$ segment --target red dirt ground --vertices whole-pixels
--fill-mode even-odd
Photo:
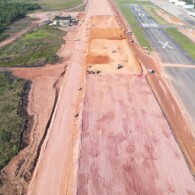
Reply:
[[[27,134],[25,138],[29,140],[29,145],[10,161],[8,165],[3,169],[1,176],[3,179],[3,184],[0,189],[0,193],[7,194],[22,194],[22,192],[26,194],[26,189],[29,182],[32,176],[32,172],[39,146],[45,132],[47,124],[53,108],[56,95],[59,91],[61,87],[61,83],[64,78],[72,49],[73,49],[73,37],[76,35],[74,30],[67,34],[64,38],[66,40],[66,44],[63,44],[61,48],[58,52],[58,56],[64,59],[61,64],[49,65],[44,66],[46,67],[30,68],[12,68],[7,70],[11,70],[14,75],[32,81],[30,93],[28,99],[28,106],[27,110],[29,114],[32,118],[32,122],[31,129],[25,133]]]
[[[83,128],[81,138],[81,149],[79,165],[78,187],[77,194],[81,195],[92,194],[149,194],[195,194],[195,185],[189,169],[177,144],[173,136],[169,126],[149,86],[144,77],[119,75],[92,75],[87,77],[87,84],[83,115]]]
[[[152,68],[155,70],[155,74],[151,75],[147,75],[148,82],[152,88],[153,92],[161,107],[171,127],[173,134],[179,145],[181,150],[183,153],[188,164],[191,169],[192,174],[195,175],[195,140],[191,132],[193,132],[192,128],[189,123],[188,119],[185,116],[182,110],[182,106],[178,103],[177,98],[173,94],[170,88],[161,72],[162,64],[156,61],[156,56],[150,56],[146,55],[136,42],[131,44],[131,48],[132,46],[134,53],[139,57],[137,58],[142,65],[142,67],[148,68]],[[115,11],[117,15],[117,20],[122,28],[126,31],[130,30],[121,14],[116,8],[110,0],[112,6]],[[132,36],[128,34],[127,38],[129,41],[132,40]],[[163,91],[166,90],[166,93]],[[169,105],[172,104],[172,106]]]
[[[144,67],[151,66],[156,69],[156,63],[144,54],[134,42],[130,47],[128,43],[131,37],[126,40],[122,29],[127,29],[118,13],[115,19],[116,10],[114,11],[107,0],[93,0],[88,2],[86,17],[79,23],[75,37],[78,41],[67,41],[68,46],[63,46],[59,53],[63,57],[68,60],[69,65],[63,78],[66,61],[56,66],[48,66],[38,69],[13,69],[15,75],[32,79],[33,83],[29,98],[29,112],[34,111],[35,119],[33,128],[31,136],[36,141],[37,137],[43,135],[48,116],[51,110],[55,92],[53,87],[55,82],[58,81],[59,96],[47,135],[42,145],[39,158],[28,189],[28,194],[42,195],[73,194],[158,194],[195,194],[195,184],[186,162],[175,140],[168,124],[153,94],[154,92],[166,115],[174,131],[178,132],[178,125],[188,128],[179,107],[175,107],[178,115],[171,116],[173,113],[169,105],[175,102],[173,96],[167,97],[162,91],[163,87],[169,92],[157,68],[155,74],[147,76],[147,80],[151,83],[153,92],[141,72],[140,64]],[[13,183],[9,187],[21,188],[24,175],[31,177],[29,169],[34,161],[27,158],[23,168],[19,170],[19,175],[13,178]],[[85,69],[88,69],[90,64],[94,70],[101,68],[101,73],[97,75],[86,75]],[[108,56],[109,60],[100,65],[93,57],[93,56]],[[115,65],[119,61],[124,67],[116,71]],[[33,149],[36,153],[36,144],[28,153],[34,155]],[[87,61],[87,56],[92,57],[92,61]],[[16,168],[11,167],[8,174]],[[159,86],[158,80],[164,85]],[[23,158],[29,155],[24,154]],[[26,188],[28,183],[24,183]]]
[[[170,128],[149,85],[143,75],[141,76],[141,69],[138,64],[143,61],[142,65],[149,61],[141,60],[137,62],[137,56],[143,59],[148,57],[140,54],[135,49],[134,52],[125,44],[123,44],[124,38],[118,42],[118,35],[114,32],[114,38],[110,39],[112,33],[109,28],[109,24],[105,24],[105,20],[102,15],[97,21],[92,20],[92,25],[88,50],[87,66],[93,70],[101,70],[100,75],[88,75],[86,82],[86,91],[83,109],[81,141],[78,175],[78,185],[77,194],[145,194],[171,194],[169,193],[182,194],[195,193],[195,185],[192,176],[181,151],[176,142],[173,136]],[[94,62],[88,60],[89,56],[93,58],[94,54],[110,57],[103,63]],[[117,70],[114,65],[117,63],[124,64],[123,71]],[[97,40],[94,34],[100,30],[104,31],[101,35],[97,34]],[[119,35],[122,33],[122,37],[125,35],[120,30]],[[131,53],[130,57],[125,54]],[[135,56],[135,52],[139,54]],[[108,30],[108,35],[105,31]],[[91,68],[88,63],[91,63]]]

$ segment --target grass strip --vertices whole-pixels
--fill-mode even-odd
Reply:
[[[195,59],[195,44],[186,36],[180,32],[175,28],[168,28],[166,29],[165,29],[168,34],[184,49],[189,55],[192,59]]]
[[[37,0],[39,1],[35,0],[28,0],[28,3],[32,3],[36,2],[37,4],[41,5],[41,8],[45,11],[49,11],[62,10],[72,8],[77,6],[81,4],[82,4],[83,0]],[[26,2],[26,0],[9,0],[12,2]]]
[[[129,24],[130,24],[132,32],[133,32],[136,38],[136,39],[141,47],[146,47],[151,51],[152,49],[142,30],[140,26],[138,25],[138,21],[136,19],[134,15],[131,11],[129,7],[124,4],[130,4],[130,1],[124,0],[120,1],[122,0],[115,0],[118,6],[122,13],[125,17],[128,23]]]

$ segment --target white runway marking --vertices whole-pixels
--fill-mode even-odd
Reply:
[[[162,47],[163,49],[167,47],[171,49],[174,49],[172,47],[168,45],[168,42],[164,43],[163,43],[159,41],[158,42],[163,45]]]
[[[147,27],[158,28],[158,25],[154,23],[141,23],[141,24],[145,29]]]

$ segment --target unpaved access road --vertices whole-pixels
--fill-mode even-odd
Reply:
[[[107,0],[89,0],[85,19],[79,25],[74,46],[75,47],[63,84],[47,136],[43,144],[38,162],[29,189],[29,194],[44,195],[78,194],[89,195],[110,194],[114,195],[119,194],[169,194],[173,193],[178,194],[195,194],[195,185],[192,176],[166,121],[162,112],[149,86],[141,72],[141,68],[136,60],[138,56],[130,48],[111,8]],[[87,75],[82,72],[82,68],[96,70],[101,67],[99,75],[95,74]],[[79,90],[86,97],[74,101]],[[120,70],[113,68],[118,60],[123,66]],[[112,32],[109,30],[112,26]],[[83,78],[84,82],[80,82]]]

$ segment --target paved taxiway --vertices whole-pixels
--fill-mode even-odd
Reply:
[[[188,13],[189,11],[190,13],[190,11],[180,6],[178,6],[174,4],[167,1],[158,1],[152,0],[152,3],[156,4],[158,6],[162,9],[163,9],[167,12],[168,12],[173,15],[179,18],[188,24],[193,25],[195,25],[195,17],[190,16]]]

